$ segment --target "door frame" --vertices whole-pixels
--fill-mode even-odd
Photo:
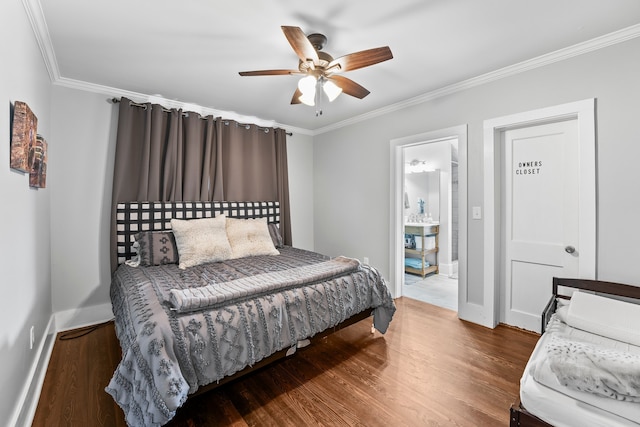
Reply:
[[[402,287],[404,275],[403,261],[404,243],[403,215],[404,195],[404,147],[425,143],[429,143],[456,138],[458,139],[459,225],[458,250],[458,316],[462,317],[460,313],[464,313],[467,298],[467,161],[467,124],[390,140],[390,147],[390,222],[389,239],[391,248],[390,255],[390,276],[393,280],[391,290],[394,297],[402,297]]]
[[[500,179],[501,160],[500,159],[502,135],[504,131],[515,128],[573,119],[578,120],[580,177],[579,203],[580,215],[580,247],[579,278],[588,279],[596,279],[596,242],[597,238],[596,207],[596,163],[595,98],[584,100],[492,119],[484,121],[484,275],[484,301],[480,324],[493,328],[498,324],[500,317],[500,277],[501,247],[500,208],[502,183]]]

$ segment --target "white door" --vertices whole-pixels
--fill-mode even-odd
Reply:
[[[569,120],[503,131],[502,194],[503,198],[501,292],[501,322],[540,333],[541,314],[551,295],[552,277],[578,277],[580,249],[579,229],[580,215],[579,206],[580,156],[578,120]]]

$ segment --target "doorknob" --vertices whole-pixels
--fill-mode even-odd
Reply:
[[[571,246],[566,246],[565,249],[566,252],[570,254],[573,254],[575,251],[575,247]]]

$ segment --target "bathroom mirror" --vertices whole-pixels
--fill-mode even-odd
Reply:
[[[441,170],[410,173],[405,174],[405,218],[409,218],[416,219],[422,217],[426,219],[430,217],[432,222],[438,222],[440,219],[440,188]]]

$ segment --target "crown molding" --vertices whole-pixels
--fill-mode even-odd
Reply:
[[[491,82],[509,77],[527,71],[561,61],[633,39],[640,36],[640,23],[566,48],[565,48],[518,63],[475,77],[455,83],[397,103],[315,130],[314,135],[318,135],[324,133],[410,107]]]
[[[27,15],[32,27],[50,78],[53,83],[61,77],[57,61],[42,8],[39,0],[22,0]]]
[[[124,96],[137,102],[147,102],[151,99],[170,108],[181,108],[191,111],[196,111],[203,115],[211,114],[233,120],[255,123],[261,126],[281,127],[295,133],[314,136],[394,112],[452,94],[527,71],[630,40],[640,36],[640,23],[560,50],[559,50],[440,88],[409,99],[314,130],[305,129],[281,124],[251,116],[245,116],[237,113],[209,108],[153,96],[66,78],[61,76],[40,0],[22,0],[44,59],[45,64],[51,80],[56,85],[112,96]]]
[[[279,123],[272,120],[267,120],[252,116],[243,115],[235,112],[215,109],[198,105],[165,98],[157,95],[150,95],[107,86],[61,77],[52,84],[82,91],[97,93],[106,95],[110,98],[118,98],[125,97],[135,102],[143,103],[150,102],[162,105],[162,107],[180,109],[184,111],[192,111],[204,116],[210,115],[230,120],[234,120],[241,123],[249,123],[264,127],[282,128],[289,132],[300,134],[313,135],[310,130]]]

